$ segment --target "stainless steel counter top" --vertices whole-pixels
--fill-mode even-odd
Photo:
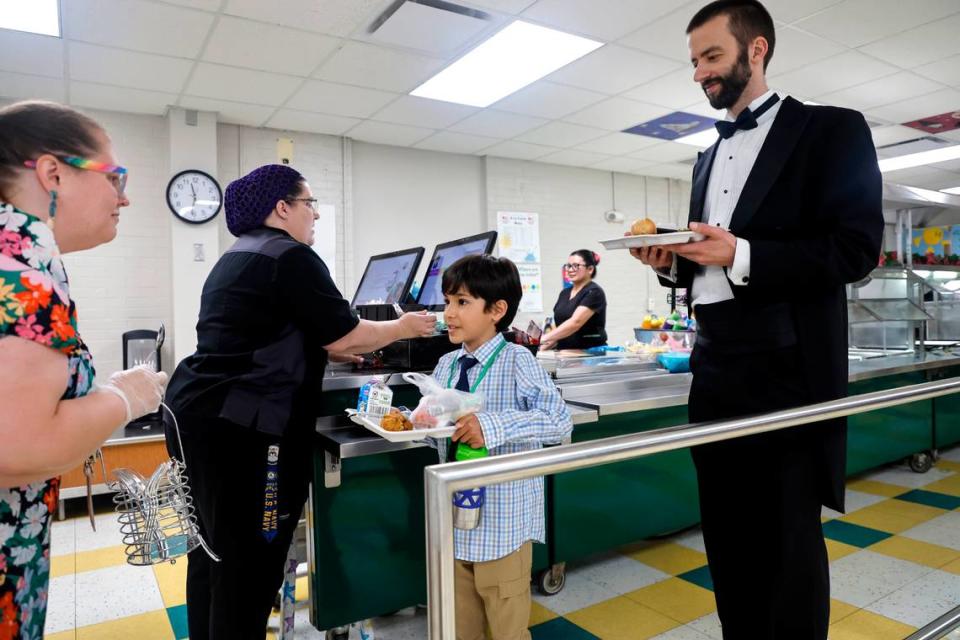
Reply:
[[[960,365],[960,351],[949,350],[939,351],[934,351],[900,355],[893,355],[867,359],[849,363],[849,382],[857,382],[869,379],[917,371],[921,371]]]

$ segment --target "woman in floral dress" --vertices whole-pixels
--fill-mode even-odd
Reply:
[[[117,166],[110,140],[97,122],[67,107],[48,102],[22,102],[0,109],[0,640],[30,640],[43,637],[49,577],[50,520],[58,502],[59,474],[78,465],[120,425],[157,410],[167,377],[142,366],[113,374],[107,383],[95,388],[92,358],[78,331],[77,314],[60,254],[94,247],[115,238],[120,208],[130,204],[124,193],[127,169]]]

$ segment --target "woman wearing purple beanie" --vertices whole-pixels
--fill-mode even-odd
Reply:
[[[195,501],[201,532],[221,561],[213,562],[201,548],[189,554],[187,577],[188,625],[191,640],[263,640],[271,606],[283,579],[283,566],[308,490],[312,460],[312,438],[323,376],[329,353],[364,353],[401,339],[432,334],[436,318],[422,314],[406,314],[396,321],[373,322],[357,319],[331,279],[327,267],[311,248],[318,203],[304,177],[287,165],[266,165],[229,184],[224,195],[227,227],[239,239],[217,262],[204,284],[197,330],[198,350],[179,364],[168,387],[167,402],[178,419],[189,480]],[[171,455],[180,456],[176,438],[168,424],[167,442]]]

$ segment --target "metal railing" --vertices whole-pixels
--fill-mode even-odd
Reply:
[[[957,607],[946,613],[909,636],[904,640],[939,640],[955,629],[960,629],[960,606]]]
[[[819,421],[872,411],[960,392],[960,377],[854,396],[833,401],[729,420],[685,425],[526,452],[491,457],[479,460],[430,466],[425,469],[425,496],[427,520],[426,544],[428,571],[428,637],[432,640],[452,640],[455,636],[454,556],[452,494],[458,490],[565,472],[628,460],[651,454],[777,430]]]

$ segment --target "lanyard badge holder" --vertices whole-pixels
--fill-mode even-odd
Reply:
[[[215,562],[221,559],[213,552],[200,535],[194,506],[187,480],[183,449],[176,417],[166,404],[160,404],[173,420],[181,460],[172,458],[161,464],[148,479],[131,469],[115,469],[116,481],[108,485],[115,493],[113,499],[118,516],[127,562],[132,565],[145,566],[175,560],[200,546]],[[164,343],[165,330],[162,323],[157,338],[157,352]]]

